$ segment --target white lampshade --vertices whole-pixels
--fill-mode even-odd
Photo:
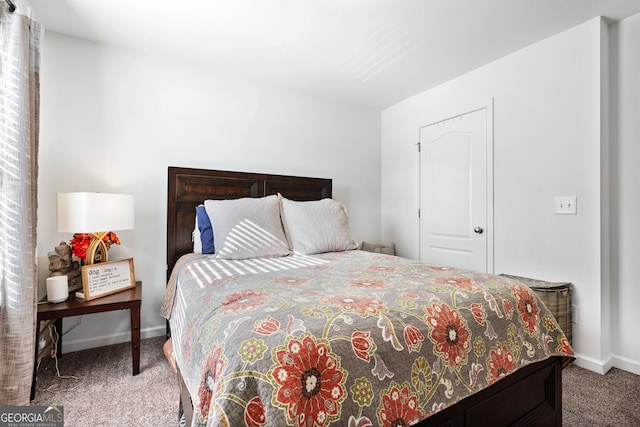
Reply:
[[[65,233],[90,233],[125,230],[134,229],[134,199],[133,195],[88,192],[77,192],[75,193],[59,193],[57,203],[57,231]]]

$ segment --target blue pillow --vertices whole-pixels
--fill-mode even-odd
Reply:
[[[196,206],[196,214],[198,226],[200,233],[200,237],[202,245],[202,254],[211,254],[215,253],[214,240],[213,230],[210,219],[205,209],[204,205]]]

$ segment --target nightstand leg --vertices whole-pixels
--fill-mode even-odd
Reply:
[[[131,337],[133,369],[133,376],[139,374],[140,366],[140,307],[135,307],[130,309],[131,321]]]
[[[34,400],[36,392],[37,370],[38,365],[37,363],[38,359],[39,347],[40,323],[40,321],[36,321],[35,342],[34,368],[33,372],[31,390],[30,396],[30,400]]]
[[[57,334],[57,338],[56,349],[55,347],[57,357],[60,358],[62,357],[62,333],[63,323],[62,325],[63,319],[59,318],[54,321],[54,325],[56,329]]]

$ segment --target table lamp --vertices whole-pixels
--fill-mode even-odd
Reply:
[[[133,195],[90,192],[75,192],[73,193],[59,193],[57,201],[57,231],[64,233],[86,233],[93,237],[86,254],[85,264],[89,265],[100,262],[106,262],[108,258],[108,247],[103,239],[109,232],[134,229],[134,199]]]

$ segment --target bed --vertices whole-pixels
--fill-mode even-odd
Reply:
[[[562,425],[561,367],[572,358],[573,351],[552,315],[527,287],[511,279],[469,271],[429,265],[398,257],[348,249],[309,255],[298,236],[313,227],[298,220],[310,205],[335,206],[330,179],[169,167],[168,174],[167,249],[168,285],[162,311],[170,326],[169,358],[178,373],[183,418],[190,426],[245,425],[249,426],[284,425],[365,427],[379,425],[459,426]],[[293,254],[245,259],[241,256],[223,257],[224,251],[216,247],[217,256],[194,254],[192,236],[196,222],[195,209],[207,199],[212,206],[247,198],[278,200],[287,246],[296,248]]]

